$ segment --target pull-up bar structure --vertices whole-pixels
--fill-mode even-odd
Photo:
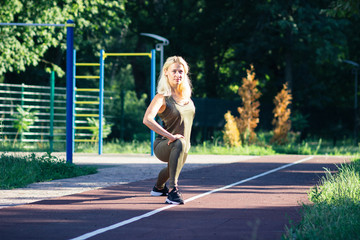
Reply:
[[[132,57],[137,56],[146,56],[150,58],[151,60],[151,90],[150,97],[151,95],[151,100],[153,99],[155,95],[156,69],[156,51],[157,50],[153,49],[148,53],[107,53],[106,54],[104,50],[101,50],[100,55],[100,76],[101,78],[101,75],[103,80],[104,67],[104,62],[107,57],[121,57],[128,56]],[[151,148],[151,156],[154,156],[153,147],[155,139],[155,132],[151,130],[150,132]],[[102,118],[99,117],[99,140],[102,135]],[[99,155],[100,153],[100,144],[102,148],[102,141],[103,140],[99,141]],[[103,112],[99,113],[103,115]],[[103,81],[99,80],[101,81],[103,85]],[[99,98],[103,98],[103,96]]]
[[[73,88],[72,101],[72,107],[73,117],[68,121],[72,121],[72,133],[71,131],[72,139],[72,154],[74,151],[75,142],[98,142],[98,154],[101,155],[103,148],[103,123],[104,111],[103,113],[104,105],[104,75],[105,61],[107,57],[123,57],[127,56],[130,57],[137,56],[135,57],[143,56],[151,58],[151,99],[153,99],[155,95],[155,72],[156,60],[155,49],[148,53],[107,53],[103,50],[100,51],[100,58],[99,63],[76,63],[76,49],[73,52],[73,79],[72,84]],[[86,126],[75,126],[76,121],[75,120],[76,117],[94,117],[98,118],[99,124],[98,141],[90,139],[80,139],[76,138],[75,130],[88,130],[94,127]],[[89,92],[99,92],[99,101],[76,101],[76,91]],[[79,75],[76,74],[76,66],[83,66],[87,67],[92,66],[100,67],[99,75],[96,76],[92,75],[91,76]],[[76,85],[77,79],[99,79],[99,88],[77,88]],[[87,114],[76,113],[76,104],[89,105],[98,105],[98,114],[93,114],[85,113]],[[153,146],[155,138],[155,134],[152,130],[150,135],[151,145],[151,154],[153,157]]]

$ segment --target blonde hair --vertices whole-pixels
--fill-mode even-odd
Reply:
[[[168,58],[164,64],[158,81],[157,92],[164,95],[165,96],[171,96],[171,88],[165,72],[172,64],[176,63],[181,64],[184,68],[185,73],[185,77],[179,87],[181,91],[181,95],[184,97],[191,97],[192,88],[190,79],[189,79],[188,75],[189,71],[189,67],[187,63],[182,57],[178,56],[173,56]]]

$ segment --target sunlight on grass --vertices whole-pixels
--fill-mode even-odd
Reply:
[[[321,179],[320,183],[309,192],[309,198],[314,204],[303,205],[302,219],[300,223],[296,225],[292,224],[286,230],[286,239],[359,239],[358,234],[360,227],[360,162],[358,159],[350,164],[343,164],[338,169],[338,173],[334,174],[327,170],[325,176]]]

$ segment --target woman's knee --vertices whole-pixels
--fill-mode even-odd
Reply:
[[[173,142],[173,148],[175,148],[179,150],[180,151],[184,151],[186,146],[186,142],[185,139],[181,138],[176,140]]]

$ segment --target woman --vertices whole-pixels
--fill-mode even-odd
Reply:
[[[178,181],[179,175],[186,160],[190,146],[190,137],[192,125],[195,113],[195,107],[191,99],[191,83],[188,76],[189,68],[185,60],[182,57],[174,56],[168,58],[164,64],[158,84],[157,90],[157,94],[153,99],[146,111],[142,122],[158,135],[154,143],[154,152],[157,158],[164,162],[168,163],[166,168],[162,169],[159,174],[157,181],[151,193],[152,196],[168,196],[165,203],[174,204],[184,204],[181,193],[178,188]],[[163,123],[163,127],[155,121],[156,114],[160,117]],[[169,180],[170,193],[166,185],[167,180]]]

